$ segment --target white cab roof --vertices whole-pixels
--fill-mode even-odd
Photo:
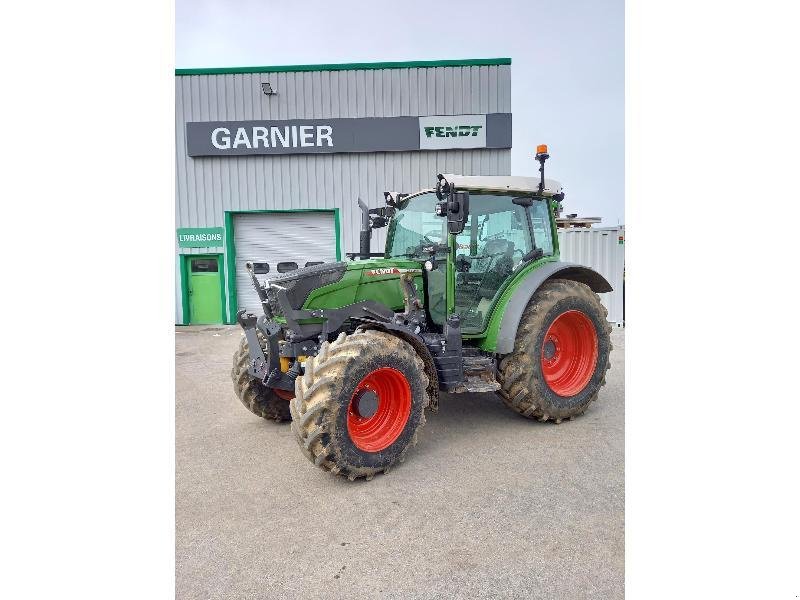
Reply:
[[[466,176],[454,174],[442,174],[457,189],[483,191],[531,193],[539,193],[540,178],[536,177],[508,176]],[[558,181],[546,178],[543,195],[550,196],[560,193],[563,187]]]

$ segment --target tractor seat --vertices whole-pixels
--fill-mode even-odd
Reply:
[[[514,242],[501,239],[496,240],[491,240],[485,245],[484,253],[490,256],[486,259],[485,272],[478,290],[479,297],[488,299],[492,299],[502,284],[513,271],[513,256],[515,248]]]

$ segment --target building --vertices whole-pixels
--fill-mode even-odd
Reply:
[[[337,260],[358,249],[360,219],[357,198],[372,206],[383,206],[383,191],[411,192],[434,185],[436,173],[445,172],[478,175],[510,175],[511,123],[510,58],[488,59],[176,70],[176,323],[232,323],[239,308],[258,309],[257,298],[244,268],[244,261],[256,262],[256,272],[276,271],[279,263],[308,263]],[[372,249],[383,248],[384,230],[376,230]]]

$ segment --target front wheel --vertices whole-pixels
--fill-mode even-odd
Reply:
[[[243,335],[238,348],[233,357],[233,367],[231,373],[235,394],[246,408],[254,414],[265,419],[280,422],[290,420],[289,400],[291,396],[284,391],[266,387],[259,381],[251,377],[247,372],[250,361],[249,344]],[[258,336],[263,349],[266,353],[267,345],[262,333],[258,331]]]
[[[585,284],[569,280],[556,279],[543,284],[526,307],[519,325],[513,352],[502,359],[499,366],[502,396],[506,405],[526,417],[546,421],[550,418],[557,423],[583,413],[591,402],[597,398],[600,389],[605,383],[606,372],[610,366],[609,358],[612,347],[610,336],[611,328],[607,321],[607,311],[596,294]]]
[[[422,360],[408,343],[397,337],[384,332],[369,330],[347,335],[342,332],[335,341],[323,343],[317,355],[306,360],[304,375],[295,381],[295,397],[290,403],[293,421],[292,429],[305,456],[319,467],[352,480],[361,477],[371,479],[377,472],[385,472],[397,462],[402,462],[408,449],[416,442],[418,431],[425,422],[424,409],[429,405],[428,381]]]

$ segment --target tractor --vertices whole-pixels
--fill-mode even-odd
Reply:
[[[371,208],[358,199],[362,212],[359,252],[346,255],[349,260],[319,264],[279,274],[262,282],[256,278],[252,263],[246,263],[264,314],[236,313],[245,334],[234,356],[232,376],[236,395],[251,412],[266,419],[289,422],[304,455],[318,467],[351,480],[388,472],[416,442],[427,411],[437,411],[440,393],[498,392],[507,407],[530,419],[560,423],[583,413],[603,387],[612,347],[607,312],[597,294],[613,291],[605,277],[586,266],[560,261],[556,222],[565,196],[559,183],[544,176],[547,146],[538,146],[539,177],[437,175],[435,187],[410,194],[384,192],[385,207]],[[371,253],[372,230],[387,227],[384,253]]]

